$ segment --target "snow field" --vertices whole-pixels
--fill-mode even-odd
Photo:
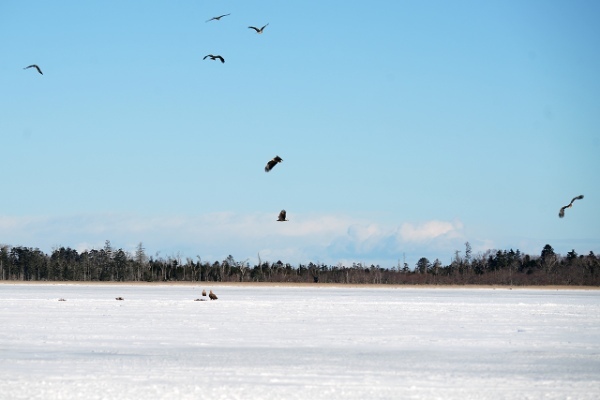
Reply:
[[[0,399],[435,399],[600,399],[600,290],[482,289],[378,287],[340,287],[210,286],[203,282],[196,285],[164,285],[0,284]],[[216,301],[197,301],[203,288],[212,289],[220,298]]]

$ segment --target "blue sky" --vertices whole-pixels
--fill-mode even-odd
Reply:
[[[0,199],[0,243],[36,247],[49,252],[59,245],[80,250],[103,247],[105,240],[130,252],[142,241],[148,255],[175,255],[214,261],[227,258],[292,262],[363,263],[392,267],[404,259],[412,267],[421,256],[447,263],[469,240],[476,255],[490,249],[515,249],[537,255],[547,242],[558,252],[600,253],[600,27],[600,3],[592,1],[374,1],[366,3],[339,1],[181,1],[132,2],[112,1],[5,1],[0,4],[0,127],[3,194]],[[558,209],[579,194],[586,195],[559,220]],[[285,160],[267,174],[263,165],[277,154]],[[287,209],[289,222],[275,222],[280,209]],[[201,59],[208,54],[221,54],[226,63]],[[247,27],[267,25],[262,36]],[[24,66],[38,63],[45,75]],[[204,21],[229,12],[221,21]]]

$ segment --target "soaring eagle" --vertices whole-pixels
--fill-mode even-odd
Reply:
[[[223,64],[225,61],[223,57],[219,55],[214,55],[210,54],[203,57],[203,60],[210,57],[211,60],[214,60],[219,59]]]
[[[219,20],[223,17],[231,15],[229,14],[231,13],[227,14],[226,14],[214,17],[206,21],[207,22],[214,20]]]
[[[35,64],[31,64],[33,65],[30,65],[24,68],[24,69],[35,68],[39,73],[43,75],[43,73],[39,67],[39,66]]]
[[[271,160],[269,161],[265,167],[265,172],[269,172],[273,167],[284,160],[278,156],[276,156]]]
[[[216,300],[219,298],[211,291],[213,290],[210,290],[209,295],[210,300]]]
[[[247,27],[250,29],[254,29],[255,30],[257,34],[262,34],[265,27],[269,25],[268,22],[267,24],[263,26],[259,29],[259,28],[252,26]]]
[[[565,209],[570,208],[571,208],[575,200],[579,200],[584,198],[583,194],[578,196],[574,197],[568,205],[562,207],[559,212],[559,217],[562,218],[564,217],[565,213]]]
[[[285,210],[281,210],[278,217],[277,221],[283,222],[284,221],[289,221],[286,218],[286,212]]]

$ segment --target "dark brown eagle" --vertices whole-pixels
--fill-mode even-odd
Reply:
[[[229,14],[231,13],[227,14],[226,14],[214,17],[206,21],[207,22],[214,20],[219,20],[223,17],[231,15]]]
[[[559,217],[562,218],[564,217],[565,213],[565,209],[570,208],[571,208],[575,200],[579,200],[584,198],[583,194],[578,196],[574,197],[568,205],[562,207],[559,212]]]
[[[219,55],[214,55],[210,54],[203,57],[203,60],[210,57],[211,60],[214,60],[219,59],[223,64],[225,61],[223,57]]]
[[[274,166],[283,161],[283,159],[278,156],[276,156],[271,160],[269,161],[265,167],[265,172],[269,172],[270,170],[274,168]]]
[[[24,69],[35,68],[39,73],[43,75],[43,73],[39,67],[39,66],[35,64],[31,64],[33,65],[30,65],[24,68]]]
[[[257,34],[262,34],[265,27],[269,25],[268,22],[267,24],[263,26],[259,29],[259,28],[252,26],[247,27],[250,29],[254,29],[255,30]]]
[[[210,290],[209,295],[210,300],[216,300],[219,298],[211,291],[213,290]]]
[[[289,221],[286,218],[286,212],[285,210],[281,210],[278,217],[277,221],[283,222],[284,221]]]

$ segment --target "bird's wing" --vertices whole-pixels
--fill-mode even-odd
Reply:
[[[255,27],[251,26],[250,26],[247,28],[253,29],[257,32],[259,32],[259,29]]]
[[[571,200],[571,204],[576,200],[583,199],[584,196],[582,195],[580,195],[575,197]]]
[[[217,18],[215,17],[214,17],[210,19],[205,21],[205,22],[209,22]]]
[[[286,212],[285,210],[281,210],[280,214],[279,212],[278,220],[280,221],[284,221],[286,217]]]
[[[35,68],[39,73],[43,75],[42,71],[41,70],[38,65],[34,64],[33,64],[31,65],[30,65],[24,68],[24,69]]]
[[[568,207],[564,206],[566,207],[562,207],[559,212],[559,217],[562,218],[563,218],[565,214],[564,210]]]
[[[214,57],[220,59],[220,60],[223,64],[225,61],[223,57],[221,56],[216,56]]]
[[[276,164],[276,162],[272,160],[270,160],[265,167],[265,172],[269,172]]]
[[[267,23],[267,24],[263,26],[260,30],[262,31],[265,27],[269,25],[269,23]]]
[[[209,57],[212,57],[212,55],[207,55],[203,57],[203,60]]]

